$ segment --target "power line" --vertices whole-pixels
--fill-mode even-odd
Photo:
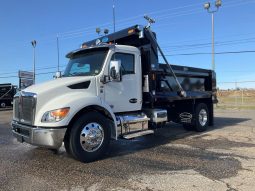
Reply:
[[[5,77],[0,77],[1,79],[6,78],[17,78],[19,76],[3,76]]]
[[[196,12],[192,13],[190,12],[197,10],[201,10],[198,12],[202,12],[203,11],[199,8],[191,10],[184,10],[178,11],[174,13],[160,15],[159,13],[167,12],[168,11],[179,10],[184,8],[188,8],[198,6],[200,6],[200,4],[193,4],[191,5],[182,6],[168,9],[167,9],[151,12],[148,13],[152,15],[157,15],[159,14],[158,19],[166,18],[180,16],[188,15],[198,13]],[[74,30],[59,33],[60,38],[65,37],[70,37],[66,39],[68,39],[75,35],[74,38],[81,37],[79,36],[75,36],[78,34],[80,35],[86,33],[84,32],[89,32],[93,30],[94,30],[94,28],[99,26],[103,26],[107,27],[111,25],[111,22],[107,22],[107,23],[91,26]],[[227,0],[225,3],[228,4],[224,7],[235,6],[239,6],[243,4],[253,3],[253,1],[241,2],[243,1],[229,1],[229,4]],[[126,18],[121,20],[117,20],[117,23],[126,23],[126,25],[132,21],[137,19],[138,18],[142,18],[143,14],[128,18]]]
[[[219,70],[221,71],[217,71],[217,73],[255,73],[255,71],[253,70],[245,70],[231,71],[225,71]]]
[[[174,13],[172,12],[169,14],[158,14],[160,13],[167,12],[175,10],[179,10],[184,8],[188,8],[197,6],[201,6],[200,2],[199,4],[197,4],[199,3],[195,4],[183,6],[167,9],[151,12],[150,12],[147,14],[154,15],[160,15],[156,18],[159,20],[178,16],[181,16],[193,14],[200,12],[202,13],[204,11],[200,8],[199,8],[188,10],[184,10],[178,11]],[[64,32],[59,34],[63,36],[70,36],[83,33],[85,32],[89,32],[95,28],[96,27],[100,26],[104,26],[106,27],[111,25],[111,21],[100,25],[96,25],[78,29]],[[232,1],[234,0],[230,1],[225,1],[226,6],[225,4],[224,8],[238,6],[246,4],[253,3],[255,2],[252,0],[244,2],[239,0],[237,1]],[[116,21],[118,23],[127,23],[125,24],[131,23],[129,22],[135,20],[138,18],[143,18],[141,17],[145,14],[141,14],[136,16]],[[200,10],[201,11],[196,11],[196,10]]]
[[[255,53],[255,50],[244,50],[242,51],[232,51],[218,52],[214,53],[220,55],[229,54],[238,54],[251,53]],[[200,52],[196,53],[191,53],[175,54],[167,54],[164,56],[187,56],[204,55],[211,55],[211,53],[203,52]],[[58,68],[56,67],[45,67],[43,68],[37,68],[36,71],[40,70],[51,69]],[[17,77],[19,76],[1,76],[0,78],[10,78]],[[9,73],[0,73],[1,75],[6,74],[13,74],[18,72],[11,72]],[[47,72],[43,73],[37,73],[36,75],[44,74],[48,74],[48,72]],[[61,67],[65,67],[67,65],[61,65]],[[49,72],[50,73],[56,73],[54,72]]]
[[[219,52],[214,53],[217,54],[222,55],[225,54],[236,54],[251,53],[255,53],[255,50],[245,50],[243,51],[235,51]],[[211,55],[211,53],[203,52],[199,52],[197,53],[191,53],[175,54],[169,54],[164,56],[186,56],[201,55]]]
[[[165,46],[164,50],[167,51],[180,51],[194,49],[199,49],[203,48],[210,47],[211,43],[200,43],[202,44],[197,44],[183,45],[183,48],[181,44],[178,48],[177,46],[175,49],[173,45],[171,49],[171,46]],[[254,40],[237,40],[227,41],[217,42],[216,41],[215,46],[227,46],[234,45],[247,44],[254,43],[255,41],[255,38],[251,38],[254,39]]]
[[[217,54],[222,55],[225,54],[236,54],[251,53],[255,53],[255,50],[245,50],[243,51],[235,51],[219,52],[214,53]],[[199,52],[201,53],[190,53],[180,54],[176,54],[164,55],[167,56],[186,56],[201,55],[211,55],[211,53]],[[51,74],[56,72],[46,72],[44,73],[38,73],[35,75]],[[16,77],[15,78],[19,76],[2,76],[4,77],[0,77],[1,78],[12,78]],[[46,69],[54,68],[58,68],[56,67],[49,67]],[[45,69],[44,67],[43,69]]]
[[[230,83],[228,84],[239,83],[237,84],[242,83],[254,83],[255,81],[236,81],[234,82],[217,82],[217,84],[225,84]]]
[[[194,4],[177,7],[168,9],[160,10],[152,12],[147,13],[155,16],[158,15],[159,20],[163,18],[166,19],[167,17],[165,16],[174,16],[174,17],[178,16],[182,16],[186,15],[195,14],[190,12],[199,9],[187,10],[183,10],[181,9],[189,8],[197,6],[201,6],[200,2],[199,4],[197,3],[198,4]],[[91,34],[95,34],[92,32],[96,27],[101,26],[109,27],[111,24],[111,22],[107,22],[107,23],[96,25],[68,31],[60,33],[58,33],[61,40],[71,39],[72,38],[76,38],[84,36],[83,34],[86,33],[85,35]],[[229,1],[224,1],[225,5],[224,8],[228,7],[239,6],[244,4],[255,3],[252,0],[244,2],[240,0],[236,1],[233,0]],[[119,24],[123,23],[121,24],[127,23],[124,25],[130,25],[129,23],[134,20],[137,20],[138,18],[142,18],[143,14],[141,14],[136,16],[119,20],[115,21]],[[174,12],[176,13],[164,14],[159,14],[169,11],[173,11],[176,10],[181,10],[179,11]],[[54,40],[50,40],[52,41],[47,41],[48,43],[50,42],[52,43],[56,41]],[[43,41],[41,41],[41,43],[46,43]],[[199,12],[202,12],[201,8]],[[54,35],[50,35],[54,37],[56,36]],[[116,26],[119,27],[119,26],[120,25]]]
[[[57,66],[53,67],[42,67],[36,68],[36,71],[40,70],[44,70],[57,68]],[[18,73],[18,71],[13,72],[15,71],[11,72],[3,73],[0,73],[0,75],[13,74]],[[29,69],[30,70],[25,69],[21,69],[23,72],[23,70],[31,72],[33,70]],[[66,67],[66,65],[60,65],[60,67]]]
[[[176,45],[171,45],[163,46],[161,47],[168,48],[176,48],[191,47],[198,46],[211,45],[211,42],[207,42],[205,43],[198,43],[192,44]],[[221,41],[217,41],[214,43],[219,45],[222,44],[237,42],[241,43],[244,42],[253,42],[255,39],[255,37],[250,37],[252,38],[239,39],[233,40]]]
[[[91,30],[99,26],[105,26],[113,24],[111,23],[113,22],[108,22],[103,24],[91,26],[74,30],[68,31],[61,33],[59,34],[64,36],[66,35],[70,35],[86,31],[88,31],[88,29],[92,29]],[[157,14],[169,11],[177,10],[185,8],[189,8],[191,7],[198,6],[201,4],[194,4],[190,5],[187,5],[173,8],[161,10],[150,12],[147,14],[153,15],[157,15]],[[118,23],[124,23],[128,21],[129,23],[132,20],[136,20],[137,18],[141,18],[145,15],[143,14],[142,14],[132,17],[119,20],[115,21]]]
[[[225,37],[236,37],[243,36],[248,37],[246,36],[253,35],[251,36],[255,35],[255,32],[251,32],[249,33],[235,34],[229,35],[231,34],[226,35],[222,35],[218,36],[218,38],[220,37],[221,39]],[[180,44],[185,43],[189,43],[205,40],[209,40],[209,38],[198,38],[196,39],[181,41],[174,42],[176,44],[178,43],[178,45],[172,45],[173,46],[178,46]],[[174,43],[171,41],[164,41],[164,42],[160,44],[162,45],[166,45],[168,46],[164,46],[167,47],[170,45],[168,44]],[[251,37],[254,38],[255,38],[255,37]],[[230,39],[229,41],[231,41]]]
[[[40,73],[36,73],[35,76],[42,75],[50,74],[54,74],[57,73],[53,71],[51,72],[46,72]],[[18,78],[18,75],[14,75],[16,76],[6,76],[0,77],[0,79],[11,78]]]
[[[45,72],[43,73],[39,73],[35,75],[40,75],[51,74],[55,74],[57,72]]]

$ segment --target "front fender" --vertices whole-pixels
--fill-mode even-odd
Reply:
[[[37,110],[35,120],[35,126],[46,127],[55,127],[68,126],[68,125],[74,116],[80,111],[86,107],[94,105],[94,106],[98,106],[105,109],[108,113],[109,112],[114,122],[114,126],[113,128],[115,133],[114,134],[114,139],[117,139],[117,127],[116,118],[110,106],[103,100],[99,97],[91,95],[84,96],[84,94],[77,93],[73,92],[74,93],[69,93],[55,98],[50,100],[40,108]],[[44,113],[48,111],[57,109],[61,108],[65,108],[63,107],[70,107],[70,110],[67,116],[62,120],[58,122],[50,123],[42,123],[41,120]]]
[[[112,118],[114,123],[114,127],[112,127],[112,130],[114,130],[114,134],[112,133],[114,137],[111,138],[114,138],[116,141],[118,136],[117,127],[117,123],[115,115],[112,110],[112,108],[108,105],[110,104],[107,104],[103,99],[99,99],[101,100],[101,107],[102,107],[107,111],[109,112]]]

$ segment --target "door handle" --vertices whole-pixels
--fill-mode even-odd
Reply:
[[[135,98],[133,98],[128,101],[131,103],[137,103],[137,99]]]

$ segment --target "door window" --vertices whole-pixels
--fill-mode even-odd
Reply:
[[[121,62],[121,67],[122,75],[133,74],[135,73],[134,55],[133,54],[121,53],[116,53],[112,55],[112,59],[110,60],[117,60],[115,61],[120,60]]]

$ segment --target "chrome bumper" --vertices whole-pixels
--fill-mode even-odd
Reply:
[[[59,128],[57,129],[47,128],[33,127],[17,123],[18,122],[13,121],[11,125],[12,126],[12,130],[13,136],[17,138],[18,141],[22,143],[23,142],[30,143],[28,144],[39,146],[51,148],[57,148],[61,147],[65,135],[66,129],[67,128]]]

